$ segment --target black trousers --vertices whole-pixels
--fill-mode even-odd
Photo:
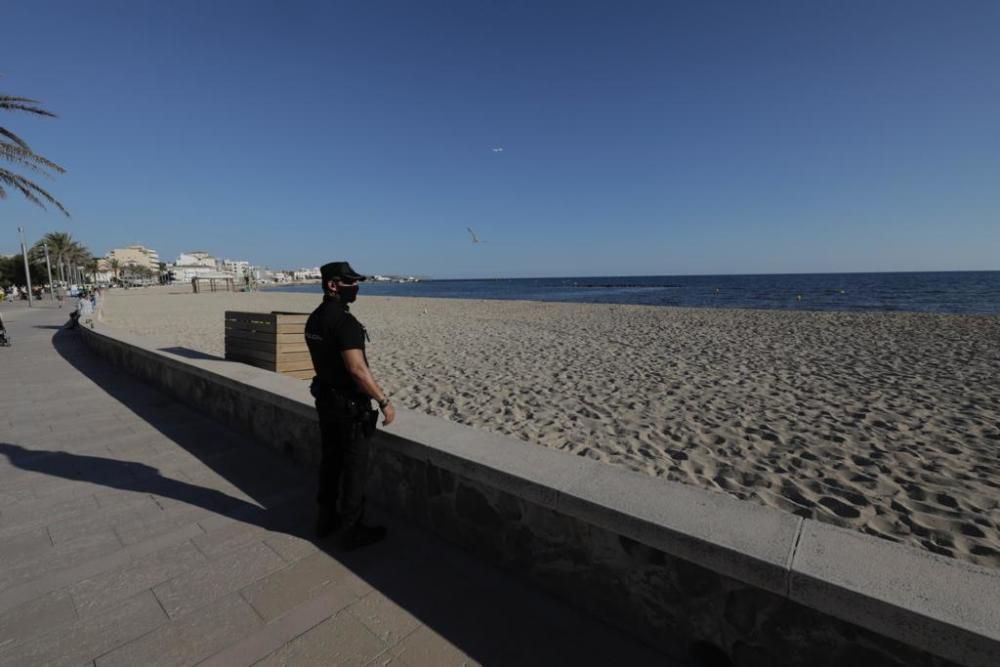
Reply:
[[[336,524],[341,528],[349,528],[358,523],[364,514],[365,498],[365,486],[369,475],[370,443],[364,438],[360,424],[349,414],[344,412],[342,404],[335,399],[322,396],[316,400],[321,436],[321,460],[319,469],[317,501],[323,511],[332,513],[336,518]]]

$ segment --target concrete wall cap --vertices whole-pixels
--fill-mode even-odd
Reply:
[[[1000,570],[985,568],[808,519],[804,524],[791,568],[790,598],[807,606],[866,627],[966,665],[995,666],[1000,660]]]
[[[737,500],[726,495],[608,466],[598,466],[591,474],[565,489],[560,500],[560,510],[605,528],[617,531],[644,543],[736,579],[750,583],[782,595],[787,594],[787,573],[795,545],[801,518],[779,510]]]

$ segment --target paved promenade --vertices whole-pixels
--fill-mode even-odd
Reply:
[[[92,356],[75,333],[59,329],[69,313],[44,302],[31,309],[22,304],[0,306],[15,342],[0,352],[0,665],[92,665],[97,667],[149,665],[561,665],[670,665],[663,657],[609,627],[448,546],[425,532],[387,520],[391,531],[387,542],[348,555],[308,539],[313,485],[310,474],[279,455],[185,407]]]

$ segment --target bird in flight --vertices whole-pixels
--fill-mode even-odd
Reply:
[[[499,153],[504,151],[504,148],[502,147],[495,147],[490,150],[495,153]]]
[[[471,242],[477,244],[482,242],[471,228],[472,227],[467,227],[467,229],[471,237]]]

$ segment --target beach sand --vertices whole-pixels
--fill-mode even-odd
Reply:
[[[828,313],[691,309],[634,306],[372,297],[363,293],[352,309],[370,332],[369,354],[374,373],[398,405],[645,473],[698,486],[991,567],[1000,565],[1000,317],[886,313]],[[110,291],[104,317],[109,325],[210,354],[224,354],[223,311],[312,311],[320,296],[272,292],[190,294],[184,287]]]

